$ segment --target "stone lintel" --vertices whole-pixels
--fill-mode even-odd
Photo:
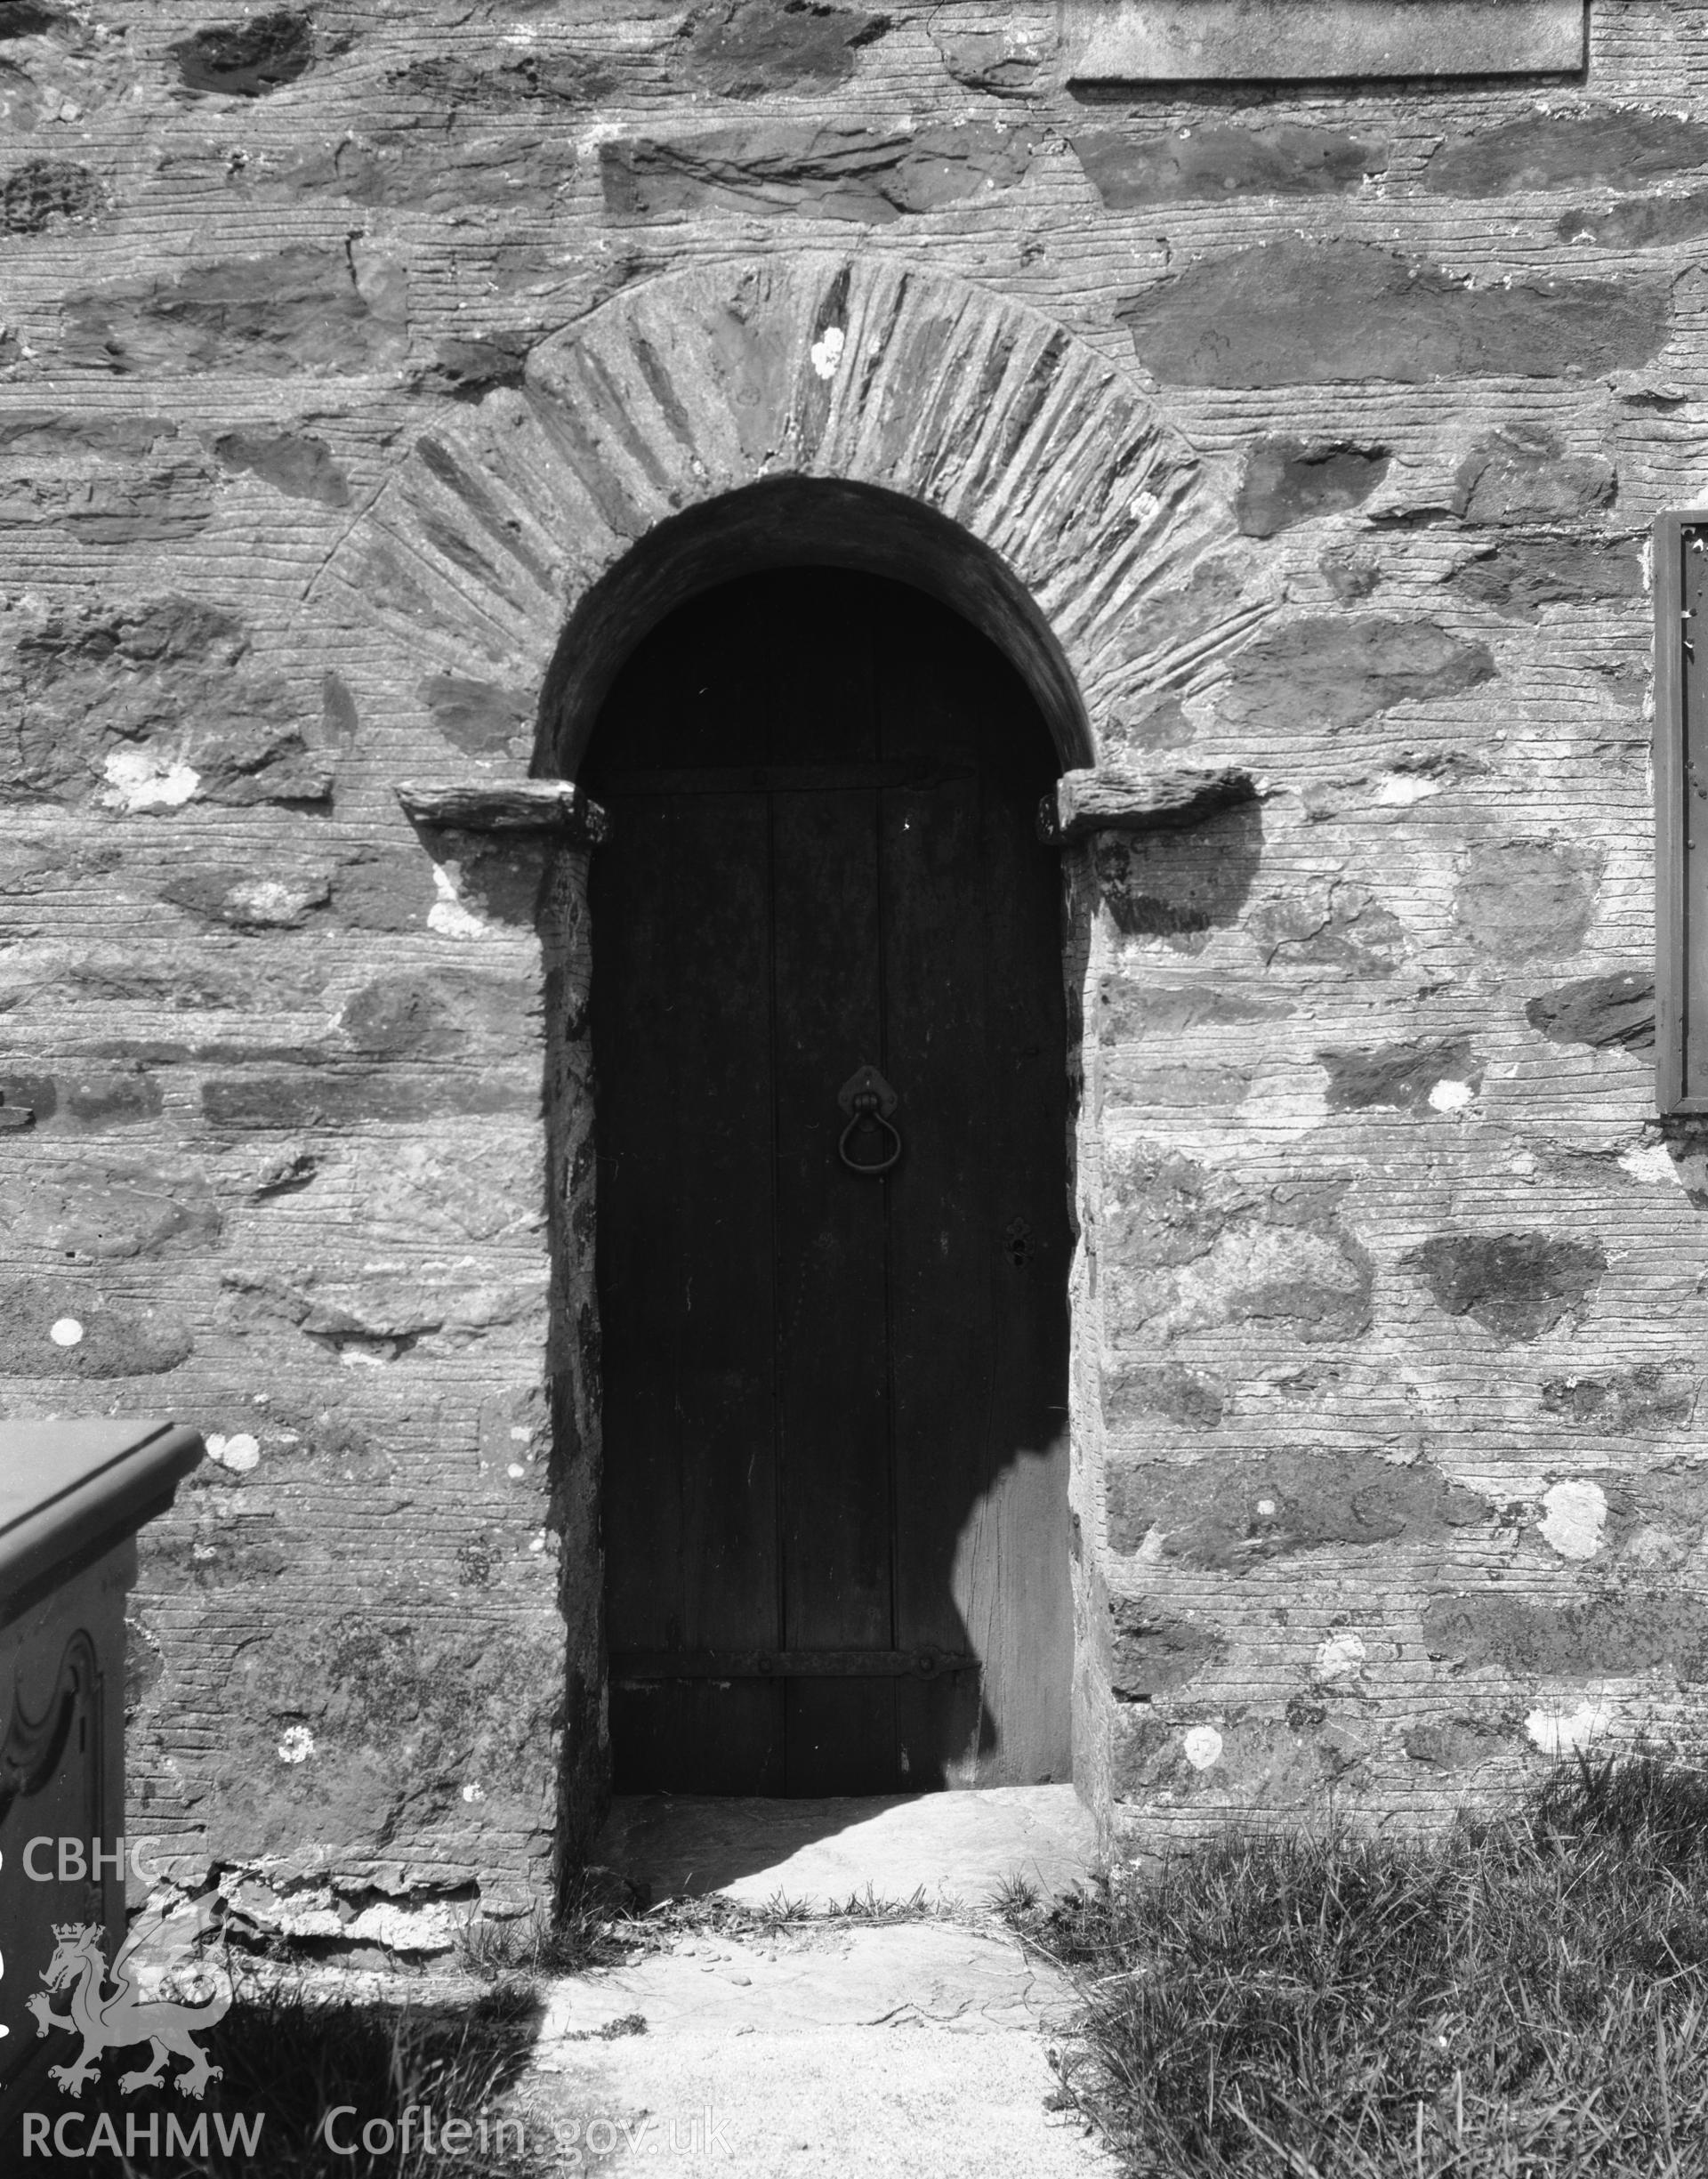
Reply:
[[[1583,0],[1063,0],[1064,52],[1068,80],[1089,82],[1343,79],[1577,73],[1586,66],[1586,10]]]
[[[604,809],[586,797],[571,781],[528,779],[493,783],[398,782],[394,791],[407,815],[419,824],[461,830],[499,833],[551,833],[576,844],[594,846],[608,836],[609,819]]]
[[[1172,829],[1189,827],[1229,808],[1260,798],[1263,790],[1250,774],[1236,768],[1213,771],[1165,770],[1142,774],[1084,770],[1067,772],[1059,779],[1054,795],[1045,797],[1039,809],[1039,832],[1047,843],[1063,845],[1100,832]]]

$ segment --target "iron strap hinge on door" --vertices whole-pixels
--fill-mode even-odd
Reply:
[[[980,1670],[980,1660],[974,1655],[928,1648],[909,1650],[740,1650],[723,1651],[636,1650],[614,1653],[609,1663],[612,1680],[622,1683],[786,1678],[937,1676]]]

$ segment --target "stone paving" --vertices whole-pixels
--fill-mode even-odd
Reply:
[[[716,1891],[756,1906],[777,1896],[823,1909],[857,1896],[895,1901],[924,1892],[930,1917],[876,1926],[839,1917],[745,1936],[688,1934],[672,1950],[551,1985],[526,2098],[592,2171],[695,2175],[722,2169],[780,2179],[950,2179],[1014,2172],[1047,2179],[1115,2173],[1115,2163],[1073,2116],[1051,2110],[1050,2046],[1071,2008],[1064,1980],[1027,1956],[987,1907],[995,1884],[1017,1872],[1051,1890],[1091,1868],[1090,1822],[1068,1788],[841,1803],[636,1802],[619,1804],[600,1849],[608,1861],[663,1895],[667,1875],[680,1894]]]

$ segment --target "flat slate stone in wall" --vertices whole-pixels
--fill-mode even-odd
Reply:
[[[672,73],[689,85],[721,96],[751,99],[776,92],[832,90],[853,73],[857,49],[883,36],[890,20],[883,13],[821,4],[791,4],[789,0],[713,0],[691,12],[678,33]]]
[[[317,500],[337,507],[350,504],[349,479],[333,456],[326,441],[310,432],[231,432],[214,440],[214,453],[226,469],[251,472],[290,496]]]
[[[1132,135],[1091,130],[1075,138],[1073,149],[1107,208],[1120,209],[1189,201],[1218,202],[1237,195],[1272,197],[1351,190],[1386,169],[1390,150],[1385,143],[1361,142],[1340,130],[1258,123]]]
[[[326,803],[331,793],[331,769],[306,746],[281,683],[254,670],[250,631],[236,617],[180,596],[139,601],[129,611],[92,613],[75,621],[52,619],[18,640],[15,655],[20,699],[11,781],[25,795],[140,809],[173,807],[194,795],[229,805]],[[138,521],[125,539],[161,534],[156,527]]]
[[[301,77],[314,62],[315,47],[311,19],[308,13],[280,10],[249,20],[201,30],[169,48],[189,90],[246,98],[258,98]]]
[[[208,265],[179,275],[117,282],[68,298],[66,360],[75,367],[132,375],[235,369],[272,375],[381,367],[402,356],[405,303],[401,278],[386,277],[387,267],[342,249],[310,246]]]
[[[1174,1465],[1128,1471],[1122,1479],[1120,1525],[1128,1537],[1149,1540],[1154,1554],[1240,1574],[1266,1561],[1345,1545],[1371,1545],[1412,1536],[1449,1540],[1454,1531],[1486,1524],[1493,1519],[1487,1502],[1424,1465],[1395,1465],[1368,1454],[1319,1457],[1278,1455],[1217,1461],[1214,1496],[1208,1497],[1196,1465]]]
[[[1545,429],[1521,426],[1503,431],[1476,445],[1455,472],[1454,496],[1446,510],[1474,524],[1506,525],[1574,521],[1613,504],[1618,482],[1613,464],[1600,454],[1568,455],[1553,434]]]
[[[1029,166],[1034,143],[1028,133],[1002,123],[967,122],[921,132],[894,131],[849,122],[803,127],[778,123],[673,140],[626,140],[604,145],[600,157],[606,206],[618,216],[668,214],[703,209],[748,209],[883,223],[1019,182]]]
[[[1436,700],[1462,693],[1496,678],[1496,665],[1488,647],[1420,617],[1341,614],[1294,620],[1253,641],[1231,668],[1221,713],[1237,722],[1261,715],[1275,728],[1335,731],[1358,728],[1405,703]]]
[[[1653,1050],[1656,1032],[1656,997],[1653,978],[1641,972],[1626,971],[1610,976],[1583,979],[1538,995],[1526,1005],[1526,1019],[1551,1041],[1603,1046],[1620,1045],[1637,1050]]]
[[[1592,1291],[1607,1264],[1600,1244],[1532,1232],[1435,1237],[1399,1259],[1402,1268],[1414,1270],[1423,1279],[1438,1304],[1451,1315],[1469,1314],[1487,1328],[1514,1339],[1529,1340],[1553,1328]]]
[[[1388,472],[1391,459],[1387,448],[1334,443],[1312,447],[1284,437],[1260,442],[1249,455],[1241,481],[1237,510],[1240,529],[1251,537],[1268,537],[1301,522],[1362,504],[1378,488]]]
[[[1563,956],[1575,953],[1587,935],[1595,910],[1602,858],[1596,849],[1549,842],[1503,841],[1478,846],[1466,859],[1454,900],[1454,912],[1478,947],[1493,958],[1507,961]]]
[[[1654,113],[1637,109],[1599,111],[1592,109],[1536,112],[1496,126],[1451,134],[1430,155],[1422,174],[1425,189],[1443,195],[1478,199],[1569,185],[1597,183],[1621,190],[1699,169],[1708,163],[1708,126],[1683,114]]]
[[[1555,378],[1634,367],[1657,355],[1666,337],[1669,298],[1661,286],[1583,278],[1517,279],[1486,286],[1366,243],[1276,242],[1206,262],[1126,301],[1121,311],[1140,363],[1164,384],[1248,388],[1374,380],[1418,384],[1440,379],[1495,376]]]

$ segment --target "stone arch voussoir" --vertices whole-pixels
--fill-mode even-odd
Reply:
[[[903,262],[818,253],[687,267],[627,291],[531,351],[523,385],[437,420],[413,445],[316,582],[315,602],[350,625],[392,636],[419,666],[421,703],[450,682],[500,719],[532,712],[565,629],[580,601],[661,523],[750,486],[784,478],[835,480],[901,496],[959,527],[1019,584],[1052,634],[1084,708],[1083,763],[1119,757],[1123,722],[1162,688],[1189,686],[1246,637],[1272,601],[1204,577],[1204,562],[1226,550],[1234,523],[1196,453],[1132,376],[1044,316],[979,286]],[[525,740],[487,747],[463,735],[463,753],[513,771]]]

